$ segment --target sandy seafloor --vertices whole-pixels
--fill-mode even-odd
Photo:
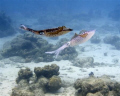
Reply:
[[[59,67],[60,65],[60,75],[59,75],[63,81],[69,84],[73,84],[74,83],[76,79],[80,78],[84,78],[90,76],[88,75],[90,72],[94,72],[94,75],[99,77],[103,75],[109,75],[109,76],[112,80],[116,80],[116,81],[120,82],[120,60],[119,56],[120,52],[119,50],[115,50],[112,45],[106,44],[101,41],[101,43],[97,44],[90,43],[90,41],[87,42],[76,47],[79,54],[78,58],[85,57],[94,57],[94,62],[104,63],[106,64],[100,67],[97,66],[93,68],[81,68],[73,66],[71,62],[67,60],[56,61],[45,63],[46,62],[34,63],[35,62],[27,63],[17,63],[9,60],[9,58],[0,61],[0,96],[10,96],[12,89],[12,88],[16,86],[16,84],[15,80],[17,76],[18,72],[20,69],[21,68],[28,67],[32,70],[34,70],[34,67],[42,67],[46,65],[57,64]],[[51,93],[46,93],[45,96],[74,96],[75,89],[74,89],[72,85],[70,87],[66,88],[61,88],[58,92],[53,94]],[[8,38],[3,38],[0,40],[1,42],[0,44],[2,49],[3,42],[8,41],[12,39],[14,37],[10,37]],[[79,46],[84,46],[85,48],[85,52],[79,52]],[[104,56],[104,54],[106,51],[108,55],[106,56]],[[117,58],[118,62],[116,63],[114,62]]]
[[[73,66],[71,62],[69,60],[65,60],[49,62],[45,63],[47,62],[33,63],[35,62],[27,63],[17,63],[12,61],[8,59],[0,60],[0,96],[10,96],[13,87],[14,88],[16,85],[16,79],[19,71],[21,67],[22,68],[28,67],[32,70],[34,70],[34,67],[42,67],[46,65],[57,64],[60,68],[60,75],[59,75],[64,82],[69,83],[67,84],[72,86],[66,88],[62,88],[55,93],[46,93],[45,96],[74,96],[75,90],[73,87],[73,83],[74,83],[76,79],[80,78],[84,78],[88,77],[90,72],[94,72],[94,75],[99,77],[103,75],[107,75],[113,80],[120,82],[120,59],[119,57],[120,51],[115,49],[112,45],[103,43],[103,41],[101,41],[102,42],[98,44],[94,44],[89,41],[86,42],[76,47],[76,48],[78,52],[79,53],[78,58],[85,57],[92,57],[94,58],[94,62],[104,63],[106,65],[100,66],[102,67],[98,66],[89,68],[82,68]],[[0,49],[1,49],[5,41],[11,41],[15,36],[13,37],[0,38]],[[32,25],[36,22],[35,19],[33,19],[31,24],[31,21],[27,20],[25,24]],[[95,25],[98,23],[99,26],[104,24],[106,22],[103,20],[97,20],[97,22]],[[102,40],[104,40],[102,39],[110,33],[103,34],[101,33],[102,34],[97,33],[97,35],[99,35],[101,39]],[[85,47],[85,51],[81,53],[80,49],[79,51],[79,46],[81,46]],[[67,34],[60,37],[61,38],[67,37],[67,39],[70,39],[72,37],[68,38],[69,35]],[[22,19],[17,23],[21,24],[25,21],[24,20],[23,18],[23,22]],[[55,43],[58,41],[53,40],[49,40],[49,42]],[[109,21],[110,24],[114,24],[114,22]],[[104,52],[105,54],[107,51],[107,56],[104,56]],[[95,21],[89,22],[93,24],[95,23],[93,22]],[[118,62],[114,62],[117,58]],[[113,33],[115,32],[111,33],[109,34],[115,34]],[[47,38],[43,38],[46,39],[47,41]],[[107,21],[106,21],[107,23],[109,22]],[[79,32],[80,31],[76,32],[79,33]],[[40,26],[36,27],[37,28]]]

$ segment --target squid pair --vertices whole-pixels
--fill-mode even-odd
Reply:
[[[87,41],[95,34],[95,30],[91,30],[93,31],[83,31],[79,34],[74,33],[76,34],[71,38],[71,40],[66,43],[62,46],[56,50],[54,51],[46,52],[44,53],[51,54],[55,54],[55,58],[57,58],[61,51],[68,47],[73,47],[73,46],[81,44]],[[43,35],[48,36],[46,37],[50,37],[59,36],[65,34],[71,31],[73,30],[69,28],[67,28],[64,26],[56,28],[49,29],[43,30],[41,30],[37,31],[30,28],[25,27],[27,26],[21,25],[21,28],[25,30],[30,31],[36,34]]]

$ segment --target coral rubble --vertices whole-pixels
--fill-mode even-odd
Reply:
[[[36,67],[34,70],[35,74],[33,75],[32,71],[28,68],[24,69],[22,69],[18,72],[18,76],[16,80],[17,85],[18,83],[17,87],[16,87],[12,89],[12,93],[11,96],[45,96],[45,93],[48,92],[55,92],[61,88],[62,84],[61,78],[57,75],[59,75],[59,66],[55,65],[57,64],[53,64],[50,66],[51,65],[46,65],[46,66],[42,68],[40,67]]]

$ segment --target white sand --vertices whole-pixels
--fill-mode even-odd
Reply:
[[[115,50],[111,50],[111,48],[112,46],[106,44],[102,44],[92,45],[88,42],[88,43],[82,45],[85,46],[86,46],[85,52],[84,52],[77,57],[81,58],[80,57],[92,56],[94,57],[94,61],[97,62],[110,63],[106,67],[106,65],[102,67],[88,68],[81,68],[73,66],[71,62],[67,60],[56,61],[47,63],[43,62],[39,63],[32,63],[34,62],[28,63],[17,63],[10,61],[8,60],[10,59],[2,60],[0,63],[1,64],[5,64],[4,67],[0,68],[0,78],[4,78],[2,79],[4,80],[0,81],[0,96],[10,96],[9,94],[11,93],[11,89],[16,85],[15,80],[17,76],[17,74],[19,70],[20,69],[16,67],[19,65],[19,66],[23,66],[31,68],[31,70],[34,70],[34,67],[38,67],[38,66],[42,67],[49,64],[49,65],[54,63],[60,66],[60,77],[67,82],[69,82],[73,83],[78,78],[83,78],[88,77],[88,75],[91,71],[94,72],[95,76],[110,75],[112,80],[113,79],[119,81],[120,81],[120,70],[119,62],[116,64],[112,61],[114,57],[115,58],[119,59],[119,51]],[[49,93],[46,94],[46,96],[75,96],[73,95],[74,91],[74,89],[73,87],[69,87],[65,89],[62,88],[58,93],[54,95]],[[103,54],[104,52],[108,52],[108,56],[104,56]],[[109,65],[113,65],[111,66],[109,66]],[[71,89],[72,91],[72,92],[70,91]]]

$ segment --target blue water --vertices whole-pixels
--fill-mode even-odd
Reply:
[[[33,13],[35,14],[51,12],[51,13],[55,12],[59,13],[61,12],[65,13],[68,12],[75,13],[87,10],[98,10],[98,9],[102,11],[110,11],[114,9],[115,7],[119,6],[120,1],[118,0],[34,0],[36,1],[32,0],[0,0],[0,9],[8,13],[8,14],[12,14],[16,12],[19,12],[23,14],[32,15],[34,16]],[[30,14],[27,14],[28,13]]]
[[[68,85],[72,87],[70,90],[70,92],[74,91],[73,84],[72,80],[74,81],[79,78],[83,78],[88,77],[92,71],[95,77],[104,75],[108,75],[111,78],[120,81],[120,70],[119,72],[120,66],[120,60],[119,56],[120,52],[120,0],[0,0],[0,96],[9,96],[11,92],[12,87],[16,85],[15,79],[17,78],[18,71],[22,68],[29,67],[34,73],[34,67],[42,67],[49,64],[50,65],[54,61],[60,68],[60,73],[61,79],[68,80]],[[54,59],[54,55],[49,55],[44,52],[53,51],[60,47],[65,43],[71,40],[71,37],[73,37],[74,33],[79,33],[81,30],[96,30],[96,32],[92,39],[92,43],[90,40],[82,45],[75,47],[71,47],[67,48],[60,53],[58,57],[58,60]],[[53,38],[42,36],[36,35],[30,32],[20,29],[21,24],[25,25],[36,30],[42,30],[48,28],[55,28],[61,26],[65,26],[74,30],[64,35]],[[61,95],[63,92],[59,92],[60,96],[68,96],[66,95]],[[58,93],[56,94],[50,96],[57,96]],[[69,91],[65,90],[65,94]],[[73,95],[68,95],[69,96],[75,96]],[[72,84],[69,84],[70,81]]]
[[[72,27],[75,30],[81,30],[82,27],[78,28],[78,26],[72,26],[71,22],[72,23],[80,23],[84,21],[89,22],[92,20],[96,19],[99,20],[106,17],[107,18],[115,20],[120,20],[120,0],[34,0],[0,0],[0,11],[4,11],[6,15],[10,17],[14,23],[11,23],[17,28],[20,24],[18,23],[23,23],[19,21],[22,19],[24,24],[31,25],[34,27],[35,28],[38,24],[39,26],[38,30],[39,29],[42,27],[43,28],[55,27],[64,25]],[[27,24],[26,20],[30,20],[29,21],[32,19],[38,19],[36,23],[32,25],[32,24],[34,22],[31,21],[31,24]],[[109,15],[110,13],[114,15],[113,18],[109,17]],[[110,12],[115,11],[112,13]],[[76,21],[73,21],[74,20]]]

